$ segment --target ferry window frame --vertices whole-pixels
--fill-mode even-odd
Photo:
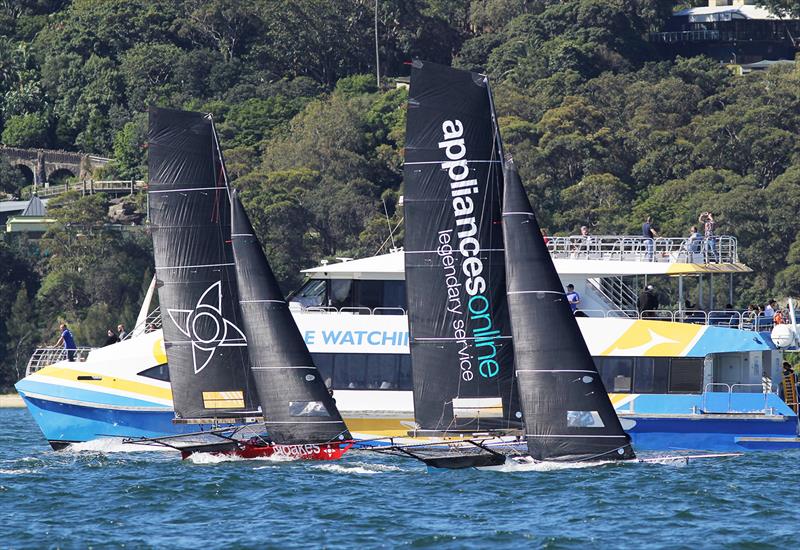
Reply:
[[[305,307],[366,308],[373,310],[377,309],[379,314],[397,314],[393,310],[405,310],[407,306],[405,287],[405,281],[385,279],[310,279],[295,292],[289,296],[289,301],[298,303]]]
[[[594,362],[608,393],[659,394],[697,394],[702,393],[703,368],[703,359],[690,357],[649,357],[593,356]],[[615,379],[619,370],[612,372],[614,362],[619,363],[624,360],[631,360],[632,367],[629,371],[632,377],[629,390],[615,388]],[[643,373],[649,364],[653,370],[647,387],[643,387]],[[692,380],[684,377],[683,382],[676,379],[676,375],[680,372],[682,366],[690,372]],[[625,366],[622,371],[627,371]],[[691,368],[697,369],[691,372]]]
[[[148,378],[166,382],[170,382],[169,368],[168,363],[163,363],[158,365],[150,367],[141,371],[136,374],[139,376],[143,376]]]
[[[410,354],[338,353],[319,353],[313,352],[312,358],[327,386],[335,391],[342,390],[369,391],[413,391]]]

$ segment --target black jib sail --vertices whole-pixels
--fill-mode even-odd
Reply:
[[[233,233],[232,238],[244,331],[248,338],[249,357],[269,436],[275,443],[287,445],[333,442],[352,439],[349,432],[307,348],[236,192],[231,197]]]
[[[544,242],[530,203],[513,163],[509,161],[504,165],[505,185],[503,204],[503,221],[509,306],[513,331],[518,387],[525,420],[527,445],[532,458],[540,460],[580,461],[635,458],[629,437],[623,430],[567,301],[554,265]]]
[[[164,338],[169,367],[176,418],[185,419],[229,418],[257,414],[257,397],[247,362],[246,340],[239,320],[238,299],[230,240],[230,208],[222,158],[211,118],[206,114],[151,108],[149,114],[148,150],[149,154],[149,210]]]
[[[491,98],[486,76],[417,60],[412,67],[407,122],[404,176],[405,258],[416,421],[423,430],[468,432],[519,428],[522,424],[514,382],[513,353],[506,298],[500,204],[502,189],[502,169],[500,147],[493,129]]]

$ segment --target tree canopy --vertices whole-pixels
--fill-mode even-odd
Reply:
[[[542,225],[551,234],[571,234],[588,224],[594,234],[639,233],[643,217],[653,216],[661,235],[684,236],[702,210],[717,211],[718,232],[737,236],[741,259],[756,271],[738,278],[738,305],[799,293],[800,276],[800,69],[787,65],[741,76],[707,57],[672,59],[646,40],[648,31],[662,29],[674,8],[688,3],[664,0],[380,0],[377,27],[381,85],[376,82],[374,0],[107,0],[23,0],[0,3],[0,139],[7,145],[77,150],[114,158],[102,175],[108,178],[146,178],[146,107],[152,104],[214,113],[232,183],[238,188],[285,292],[300,284],[299,270],[331,257],[371,255],[390,246],[389,227],[400,226],[406,90],[395,88],[393,77],[408,75],[407,60],[417,57],[489,74],[507,149],[514,156]],[[153,266],[146,227],[121,228],[108,223],[108,197],[68,195],[50,201],[51,213],[60,221],[38,242],[10,235],[0,242],[0,386],[12,383],[31,345],[50,341],[59,319],[71,322],[79,344],[100,344],[107,327],[132,321]],[[0,191],[16,194],[26,183],[14,168],[0,162]],[[798,17],[798,2],[764,2],[782,17]],[[392,236],[402,244],[402,229]]]

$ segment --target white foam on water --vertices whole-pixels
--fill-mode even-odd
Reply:
[[[123,443],[123,440],[119,438],[99,438],[90,441],[70,444],[59,452],[70,452],[75,453],[88,452],[111,453],[150,452],[178,452],[168,447],[153,445]]]
[[[34,473],[36,472],[36,470],[25,468],[20,469],[0,469],[0,474],[7,475],[16,475]]]
[[[314,468],[334,473],[349,474],[361,474],[370,475],[391,472],[402,471],[402,469],[396,466],[370,463],[351,463],[346,465],[327,463],[314,464]]]
[[[611,464],[619,463],[619,461],[603,461],[581,462],[557,462],[549,461],[519,462],[512,460],[507,460],[504,464],[497,466],[482,467],[477,469],[504,472],[525,472],[529,471],[540,472],[546,472],[562,470],[582,469],[605,466]]]
[[[245,460],[250,460],[234,454],[204,453],[192,453],[185,459],[189,462],[201,465],[225,463],[226,462],[235,462]]]

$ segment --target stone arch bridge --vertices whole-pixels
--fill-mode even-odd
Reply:
[[[70,152],[57,150],[31,149],[8,147],[0,145],[0,155],[7,158],[11,165],[22,169],[35,187],[47,187],[52,176],[72,176],[81,179],[87,179],[95,169],[102,167],[109,163],[112,159],[78,152]]]

